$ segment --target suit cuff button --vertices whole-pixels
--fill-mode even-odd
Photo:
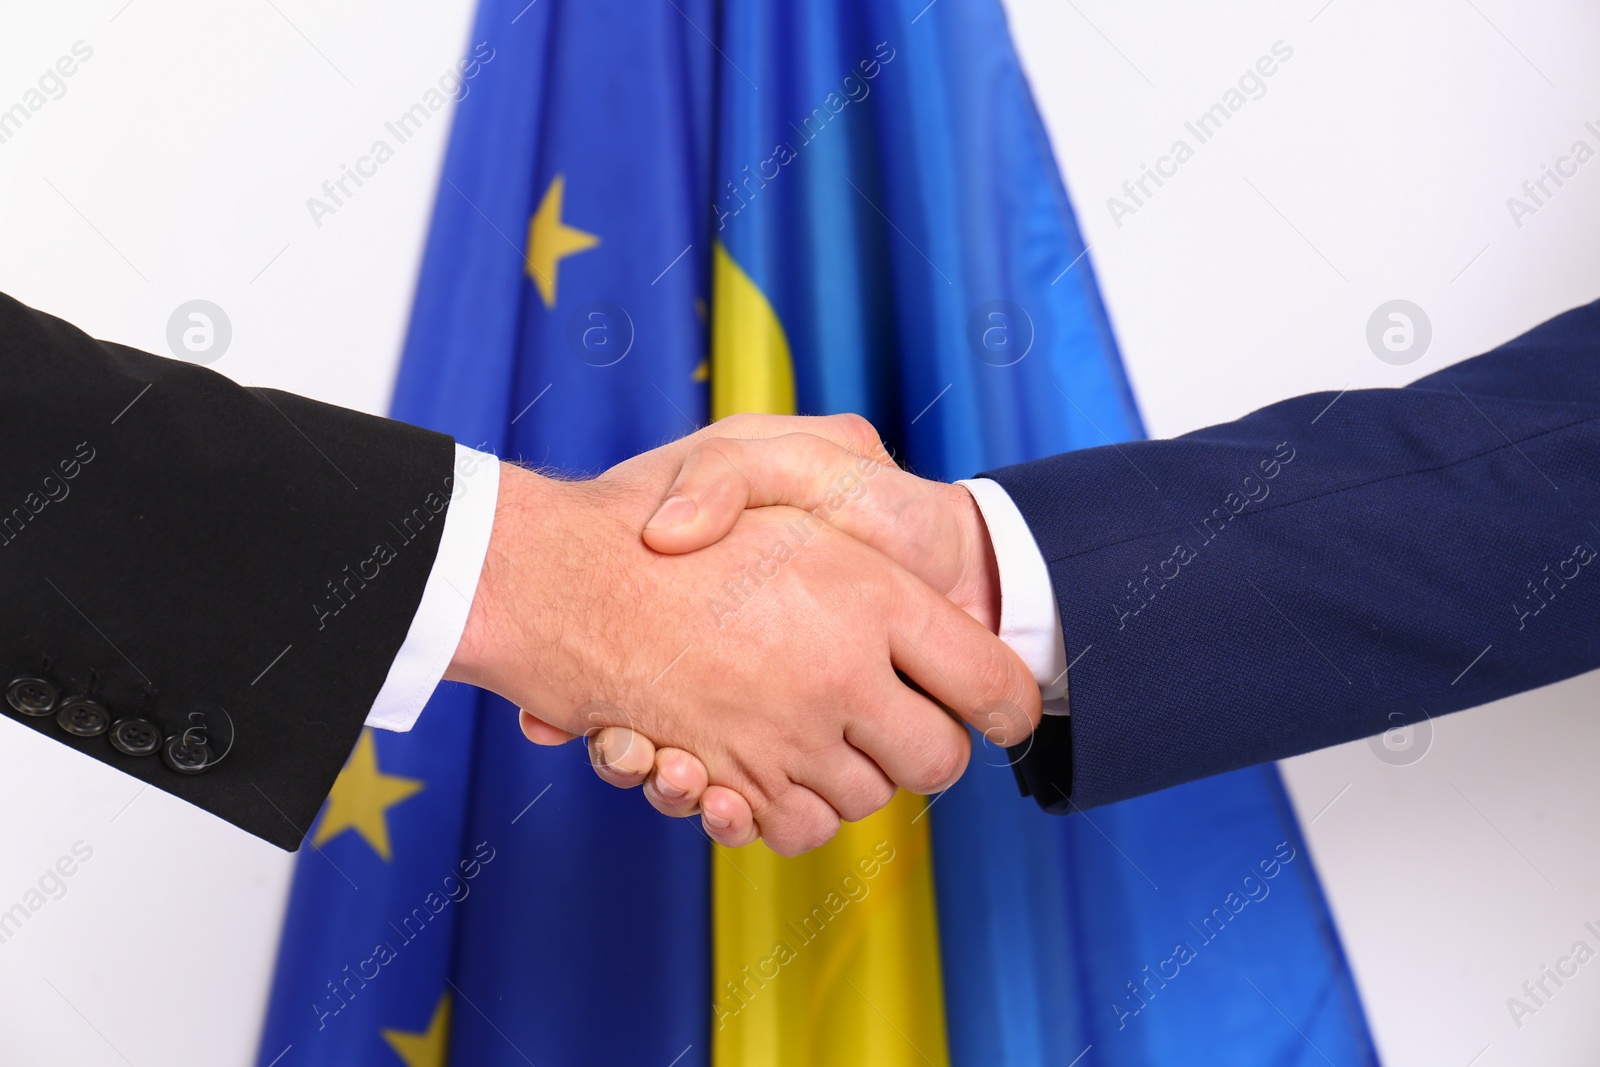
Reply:
[[[169,768],[178,773],[189,775],[201,774],[208,770],[213,763],[212,750],[207,742],[192,737],[187,739],[183,733],[168,736],[162,748],[162,759]]]
[[[9,683],[6,692],[6,701],[13,710],[31,717],[41,717],[53,714],[59,695],[57,687],[47,679],[33,676],[18,676]]]
[[[106,732],[111,722],[111,716],[105,706],[88,697],[75,696],[63,702],[57,714],[58,725],[69,734],[81,737],[94,737]]]
[[[121,753],[131,756],[145,756],[153,754],[161,748],[162,736],[158,727],[150,720],[139,718],[125,718],[119,720],[111,726],[109,740],[112,747]]]

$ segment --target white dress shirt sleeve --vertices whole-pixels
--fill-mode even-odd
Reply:
[[[997,560],[1001,590],[1001,616],[999,637],[1011,647],[1031,670],[1041,690],[1044,714],[1067,715],[1067,662],[1060,614],[1045,560],[1023,516],[1005,490],[995,481],[979,478],[957,482],[971,492],[986,523]]]
[[[410,731],[444,674],[458,646],[483,567],[495,515],[500,476],[500,462],[495,456],[456,444],[451,496],[435,561],[406,636],[364,724],[392,731]]]

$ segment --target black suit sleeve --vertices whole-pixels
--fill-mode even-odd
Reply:
[[[1500,698],[1600,668],[1600,312],[1600,302],[1570,311],[1491,351],[1399,388],[1305,395],[1175,440],[1139,442],[1066,454],[993,472],[1026,518],[1049,566],[1070,659],[1070,720],[1049,719],[1017,769],[1026,789],[1052,811],[1106,803],[1197,778],[1378,733]]]
[[[342,767],[408,630],[437,553],[451,491],[455,452],[450,437],[271,390],[246,388],[201,367],[94,340],[67,324],[0,295],[0,393],[7,401],[0,427],[0,676],[6,716],[290,850],[297,847]]]

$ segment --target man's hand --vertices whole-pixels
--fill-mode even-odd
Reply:
[[[713,543],[733,528],[745,508],[779,504],[803,508],[898,562],[996,633],[1001,609],[997,565],[987,528],[971,494],[963,487],[919,478],[897,468],[868,421],[852,414],[819,418],[741,415],[724,419],[688,439],[682,466],[666,498],[643,532],[646,543],[662,553],[690,553]],[[643,784],[650,803],[669,816],[702,812],[708,835],[730,847],[747,843],[757,836],[747,803],[733,791],[710,784],[693,754],[673,748],[656,748],[649,739],[622,728],[591,739],[591,757],[603,778],[623,786]],[[973,723],[997,744],[1016,743],[986,729],[986,723]]]
[[[869,422],[859,416],[799,417],[739,415],[726,418],[685,440],[689,446],[669,493],[644,530],[644,542],[657,551],[670,554],[692,552],[717,542],[731,530],[745,509],[779,504],[803,509],[891,558],[995,632],[999,626],[999,586],[997,565],[986,526],[970,492],[961,486],[923,479],[898,468]]]
[[[702,434],[623,463],[592,482],[559,482],[507,465],[485,567],[460,646],[446,676],[494,690],[521,706],[530,738],[550,743],[570,734],[592,734],[603,756],[609,727],[623,727],[669,748],[660,756],[671,766],[679,749],[702,760],[707,781],[747,799],[754,821],[775,850],[790,855],[831,838],[840,819],[859,820],[889,801],[896,784],[918,792],[938,791],[959,777],[969,755],[966,733],[935,701],[1003,741],[1025,737],[1039,719],[1038,691],[1017,656],[934,590],[880,554],[805,512],[783,507],[749,510],[715,546],[685,555],[662,555],[645,546],[640,533]],[[611,781],[628,776],[628,755],[596,763]],[[672,774],[651,787],[652,803],[672,809]],[[714,791],[703,803],[710,831],[725,799]]]

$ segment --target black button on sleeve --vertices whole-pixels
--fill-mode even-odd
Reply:
[[[63,702],[57,714],[57,721],[61,728],[72,735],[83,737],[94,737],[106,732],[111,722],[111,715],[105,706],[88,697],[72,697]]]
[[[54,713],[59,695],[57,687],[47,679],[33,676],[18,676],[9,683],[6,692],[6,700],[10,707],[21,714],[33,717],[41,717]]]
[[[110,730],[109,740],[112,747],[118,751],[131,756],[145,756],[153,754],[162,746],[162,735],[155,723],[143,718],[123,718],[113,724]]]
[[[213,762],[211,749],[206,742],[192,738],[186,739],[184,734],[174,734],[167,738],[162,749],[162,759],[169,768],[181,774],[192,775],[203,773],[209,769]]]

